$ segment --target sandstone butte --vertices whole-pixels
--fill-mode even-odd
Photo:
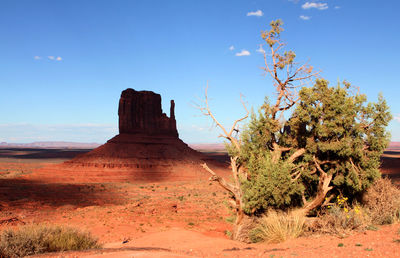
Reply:
[[[179,138],[174,111],[175,103],[171,99],[170,113],[169,117],[162,112],[160,95],[150,91],[136,91],[130,88],[123,91],[120,98],[118,111],[119,121],[119,134],[97,148],[87,153],[79,155],[72,159],[61,164],[47,166],[32,174],[30,179],[51,181],[70,182],[100,182],[155,181],[176,181],[208,178],[209,174],[201,168],[200,164],[206,162],[223,175],[227,173],[226,165],[218,162],[197,151],[193,150]]]

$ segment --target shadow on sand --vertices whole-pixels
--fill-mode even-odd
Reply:
[[[0,210],[9,207],[29,209],[30,208],[34,209],[39,206],[46,206],[57,207],[67,205],[71,205],[79,207],[84,207],[88,206],[101,205],[121,202],[121,196],[119,196],[115,193],[106,191],[104,184],[74,184],[52,183],[47,183],[23,179],[0,179]]]
[[[71,159],[76,156],[80,154],[87,153],[93,149],[56,149],[28,148],[0,148],[0,158],[24,159]]]

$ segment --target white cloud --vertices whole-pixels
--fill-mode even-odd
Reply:
[[[303,20],[309,20],[312,18],[310,16],[300,15],[299,18]]]
[[[334,9],[340,9],[342,7],[338,6],[335,6]]]
[[[39,56],[34,56],[35,61],[36,60],[40,60],[42,58]]]
[[[62,61],[63,60],[62,57],[58,56],[59,57],[53,56],[48,56],[46,57],[50,60],[57,61]],[[39,58],[40,60],[40,57]]]
[[[323,10],[328,9],[328,4],[326,3],[309,2],[308,2],[306,2],[306,3],[302,5],[303,10],[304,9],[308,9],[315,8],[319,10]]]
[[[197,131],[202,131],[209,130],[210,128],[206,126],[193,125],[192,124],[191,129]]]
[[[260,10],[258,10],[254,12],[249,12],[248,11],[247,16],[255,16],[259,17],[263,16],[263,12]]]
[[[250,54],[250,52],[246,50],[242,50],[241,52],[234,54],[237,56],[249,56]]]
[[[262,46],[262,44],[260,44],[258,49],[256,51],[260,53],[265,53],[265,51]]]
[[[235,49],[233,45],[229,47],[229,50],[232,51]]]
[[[394,120],[398,121],[399,123],[400,121],[400,114],[397,114],[399,115],[394,116]]]

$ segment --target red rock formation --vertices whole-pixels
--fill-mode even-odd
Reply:
[[[132,89],[122,91],[118,109],[119,121],[119,133],[105,144],[85,154],[76,157],[60,165],[43,169],[35,176],[46,177],[52,177],[53,181],[61,180],[65,182],[69,181],[78,182],[140,181],[180,180],[208,178],[208,174],[199,166],[206,161],[213,166],[220,166],[220,171],[226,173],[225,165],[219,164],[203,154],[192,149],[178,137],[174,112],[175,104],[171,99],[170,118],[163,113],[161,107],[161,96],[151,91],[136,91]]]
[[[176,122],[174,112],[174,101],[171,100],[170,118],[167,117],[165,113],[162,113],[161,104],[161,97],[160,95],[150,91],[136,91],[132,89],[127,89],[122,92],[119,104],[118,114],[119,116],[119,134],[135,134],[137,133],[149,135],[157,135],[172,136],[179,137],[176,128]]]

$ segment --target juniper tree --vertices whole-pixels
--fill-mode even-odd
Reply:
[[[351,85],[347,83],[330,88],[327,81],[318,78],[313,87],[303,87],[299,93],[299,98],[287,122],[279,121],[273,118],[273,107],[267,102],[263,105],[258,116],[253,115],[251,121],[246,130],[242,135],[240,159],[246,166],[251,176],[243,183],[243,198],[245,212],[249,214],[260,213],[271,207],[281,209],[296,206],[301,207],[306,213],[331,200],[331,198],[339,194],[353,197],[367,189],[375,179],[379,178],[380,157],[389,142],[389,135],[385,129],[391,118],[387,104],[380,94],[377,103],[366,103],[366,96],[359,93],[352,94]]]
[[[388,144],[389,136],[385,129],[391,117],[386,103],[380,95],[377,103],[366,103],[366,96],[357,92],[353,94],[351,85],[345,81],[344,86],[328,87],[328,82],[322,79],[315,80],[319,73],[306,63],[300,64],[295,62],[296,54],[292,51],[283,51],[285,44],[281,41],[282,21],[271,21],[271,29],[260,34],[270,52],[264,51],[265,73],[271,77],[276,91],[276,98],[271,102],[266,100],[257,115],[252,114],[250,122],[240,136],[234,133],[239,131],[238,124],[248,117],[249,113],[243,102],[246,114],[235,122],[229,131],[220,124],[209,108],[206,89],[205,105],[200,108],[204,115],[210,116],[222,132],[221,136],[227,139],[229,143],[228,147],[231,163],[233,182],[229,182],[216,174],[206,164],[202,165],[212,176],[210,180],[216,181],[225,189],[230,192],[234,202],[237,216],[233,234],[233,239],[240,239],[244,218],[262,213],[270,208],[283,209],[298,206],[306,213],[328,202],[336,193],[344,193],[352,196],[365,190],[379,175],[379,164],[380,156]],[[314,86],[305,87],[314,81]]]

